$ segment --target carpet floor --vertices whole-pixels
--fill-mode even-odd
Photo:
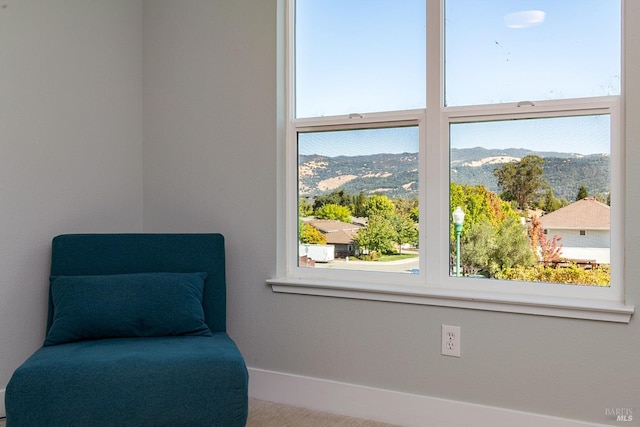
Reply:
[[[254,399],[250,399],[249,406],[249,415],[247,427],[395,427],[390,424],[381,423],[377,422],[343,416],[265,401]],[[0,421],[0,427],[5,427],[5,420],[3,417]]]
[[[250,399],[249,406],[249,418],[247,423],[247,427],[395,427],[390,424],[381,423],[362,419],[343,416],[286,405],[254,399]]]

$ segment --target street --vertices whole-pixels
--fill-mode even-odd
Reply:
[[[419,266],[419,257],[418,257],[394,261],[383,262],[371,261],[351,260],[339,259],[326,263],[315,262],[315,268],[354,270],[375,271],[392,272],[411,273],[418,270]]]

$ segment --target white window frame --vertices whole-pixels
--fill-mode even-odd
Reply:
[[[635,307],[626,304],[623,284],[624,236],[624,171],[623,96],[547,101],[519,106],[515,103],[466,107],[444,107],[442,58],[444,54],[441,39],[432,34],[442,34],[443,0],[427,0],[427,74],[432,76],[427,82],[427,108],[418,110],[296,119],[295,110],[293,45],[294,0],[285,0],[286,35],[281,42],[285,44],[285,130],[279,137],[284,148],[280,153],[284,166],[278,189],[279,226],[278,231],[278,265],[276,277],[267,281],[275,292],[317,295],[544,315],[628,323]],[[595,287],[451,277],[448,270],[449,244],[449,143],[449,123],[544,117],[562,117],[595,114],[609,114],[611,122],[611,164],[620,167],[612,167],[611,236],[611,287]],[[419,274],[387,273],[330,269],[315,269],[298,266],[298,218],[297,133],[310,131],[377,128],[408,124],[418,125],[420,138],[419,162],[420,178],[419,192],[421,249]]]

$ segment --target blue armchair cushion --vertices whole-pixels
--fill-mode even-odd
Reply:
[[[204,336],[213,336],[206,323],[202,304],[204,284],[208,273],[138,273],[136,274],[123,274],[84,276],[64,276],[52,277],[50,286],[54,312],[53,321],[46,337],[44,345],[48,346],[84,340],[109,338],[179,336],[187,335]]]
[[[189,336],[137,338],[121,338],[81,341],[59,345],[42,347],[15,371],[13,378],[7,387],[7,426],[20,427],[101,427],[113,426],[158,427],[162,426],[235,427],[245,426],[248,408],[247,401],[248,374],[243,359],[236,345],[225,332],[216,332],[211,337]]]

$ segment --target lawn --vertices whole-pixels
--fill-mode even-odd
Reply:
[[[383,262],[396,261],[406,259],[414,258],[418,257],[418,254],[412,253],[407,253],[405,254],[400,254],[384,255],[380,256],[380,258],[376,261]]]

